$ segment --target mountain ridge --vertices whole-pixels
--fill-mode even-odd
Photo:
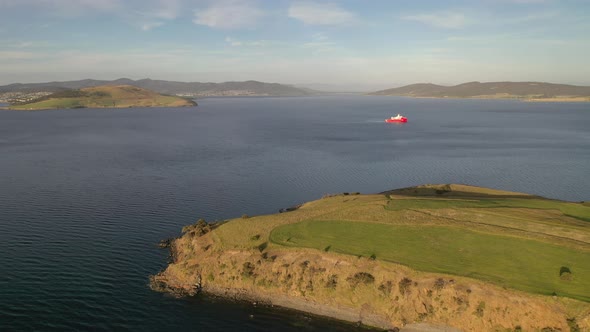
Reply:
[[[16,83],[0,86],[0,93],[23,93],[56,92],[67,90],[72,90],[107,85],[131,85],[161,93],[168,94],[174,94],[194,97],[205,96],[293,96],[303,96],[315,94],[308,89],[302,89],[290,85],[275,83],[269,83],[251,80],[247,81],[232,81],[219,83],[205,82],[187,82],[145,79],[134,80],[127,78],[120,78],[113,80],[102,80],[88,79],[69,81],[57,81],[38,83]]]
[[[414,97],[437,98],[487,98],[541,100],[557,100],[590,101],[590,87],[542,82],[512,82],[508,81],[498,82],[482,82],[473,81],[451,86],[446,86],[429,83],[420,83],[408,85],[396,88],[387,89],[369,93],[369,95],[381,95]]]

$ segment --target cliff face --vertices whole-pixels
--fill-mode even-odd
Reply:
[[[577,324],[582,331],[590,329],[589,309],[581,310],[574,300],[533,295],[505,289],[466,278],[438,274],[417,272],[403,266],[374,260],[308,249],[265,249],[263,245],[258,248],[246,250],[216,250],[215,231],[201,237],[188,233],[171,244],[175,261],[163,272],[153,277],[152,284],[155,289],[172,291],[181,294],[194,294],[199,286],[205,292],[235,298],[256,300],[336,318],[383,328],[401,327],[409,323],[422,322],[450,326],[466,331],[525,330],[569,331],[571,325]]]

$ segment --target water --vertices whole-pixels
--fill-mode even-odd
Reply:
[[[169,330],[348,330],[352,326],[277,308],[255,308],[246,303],[236,303],[204,297],[177,299],[148,290],[148,276],[165,267],[167,253],[154,246],[161,239],[178,235],[182,226],[201,218],[216,220],[239,216],[269,213],[331,193],[354,191],[369,193],[426,183],[462,183],[537,194],[552,198],[577,201],[590,199],[590,103],[531,103],[490,100],[447,100],[352,96],[295,98],[213,98],[200,100],[197,109],[176,109],[66,110],[34,112],[0,111],[0,325],[0,330],[111,330],[116,329]],[[410,122],[403,125],[385,124],[382,119],[398,113],[408,116]]]

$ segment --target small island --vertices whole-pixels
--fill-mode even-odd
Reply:
[[[281,210],[277,214],[239,218],[210,224],[203,220],[185,227],[181,237],[161,242],[171,250],[171,262],[165,270],[151,278],[151,288],[179,295],[193,295],[202,292],[286,307],[385,329],[422,326],[449,331],[585,331],[590,329],[590,204],[559,201],[531,195],[463,185],[449,184],[418,186],[369,195],[350,193],[328,195],[321,199]]]
[[[7,109],[18,110],[37,110],[60,109],[87,108],[121,108],[144,107],[186,107],[197,106],[197,103],[192,100],[185,98],[160,94],[149,90],[129,85],[122,85],[112,86],[106,85],[66,91],[57,92],[28,102],[10,105]]]

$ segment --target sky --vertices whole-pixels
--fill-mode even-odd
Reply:
[[[300,0],[0,0],[0,84],[86,79],[146,78],[185,81],[214,82],[253,80],[313,86],[341,86],[364,88],[385,88],[420,82],[455,84],[471,81],[536,81],[590,85],[590,0],[336,0],[332,1]]]

